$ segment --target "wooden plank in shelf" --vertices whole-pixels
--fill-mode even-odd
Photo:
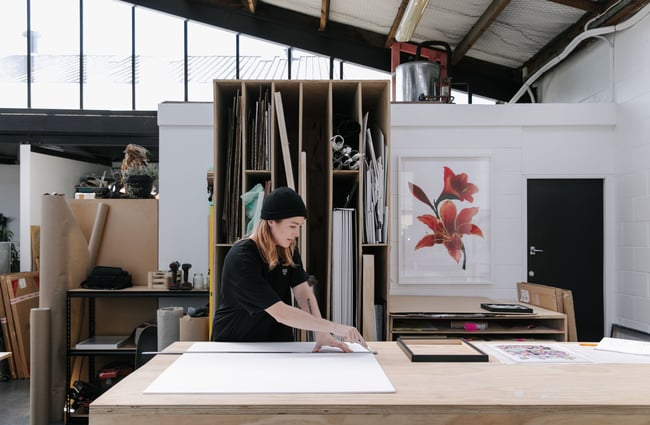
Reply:
[[[574,303],[572,294],[572,290],[562,290],[563,302],[563,310],[567,317],[567,341],[578,341],[576,322],[575,316]]]
[[[374,255],[368,254],[362,254],[362,297],[363,301],[362,306],[363,310],[362,321],[362,332],[365,339],[369,341],[375,341],[377,338],[376,324],[374,303],[375,293],[375,276],[374,272],[375,264],[375,260]]]
[[[282,101],[282,97],[280,92],[275,92],[274,97],[275,97],[276,115],[277,115],[278,127],[280,134],[283,161],[286,174],[287,186],[294,190],[296,189],[293,176],[293,172],[290,154],[288,137]]]

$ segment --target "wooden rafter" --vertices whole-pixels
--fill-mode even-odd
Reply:
[[[522,75],[525,81],[527,76],[534,73],[553,57],[560,53],[577,35],[583,32],[583,28],[586,23],[595,16],[595,14],[588,12],[574,25],[555,38],[522,66]]]
[[[603,10],[607,10],[612,7],[611,11],[601,18],[595,21],[591,22],[599,13],[588,12],[575,24],[556,37],[543,48],[521,67],[523,78],[534,73],[553,57],[561,53],[572,40],[585,30],[585,25],[590,24],[590,28],[598,27],[602,25],[613,25],[623,21],[635,13],[650,2],[650,0],[631,0],[620,2],[617,0],[610,0],[602,5]],[[616,6],[621,6],[617,10]]]
[[[252,14],[255,14],[256,10],[257,2],[257,0],[242,0],[242,3],[247,10]]]
[[[402,0],[394,19],[389,33],[386,40],[384,47],[389,49],[394,41],[395,35],[404,14],[406,8],[410,0]]]
[[[330,0],[322,0],[321,9],[320,23],[319,28],[320,31],[325,31],[329,18],[330,4]]]
[[[452,56],[452,64],[457,64],[465,55],[479,38],[499,15],[510,2],[510,0],[493,0],[492,2],[470,30],[456,47]]]
[[[590,24],[590,28],[593,28],[603,26],[615,25],[626,20],[648,4],[650,0],[624,0],[616,2],[612,0],[610,0],[604,9],[608,11]]]

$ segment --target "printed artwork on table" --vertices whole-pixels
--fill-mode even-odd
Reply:
[[[493,347],[498,350],[507,357],[516,362],[527,363],[582,363],[591,361],[563,347],[549,344],[498,344]]]

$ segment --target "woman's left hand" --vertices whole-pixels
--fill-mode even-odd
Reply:
[[[316,344],[312,352],[319,352],[323,346],[327,346],[340,348],[344,352],[352,352],[353,350],[344,342],[340,341],[332,336],[330,333],[324,332],[316,332]]]

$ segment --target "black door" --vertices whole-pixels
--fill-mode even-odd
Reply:
[[[603,277],[603,235],[604,231],[603,216],[603,187],[604,183],[602,179],[529,179],[527,183],[527,260],[528,282],[542,284],[571,290],[573,294],[578,341],[599,341],[604,336]]]

